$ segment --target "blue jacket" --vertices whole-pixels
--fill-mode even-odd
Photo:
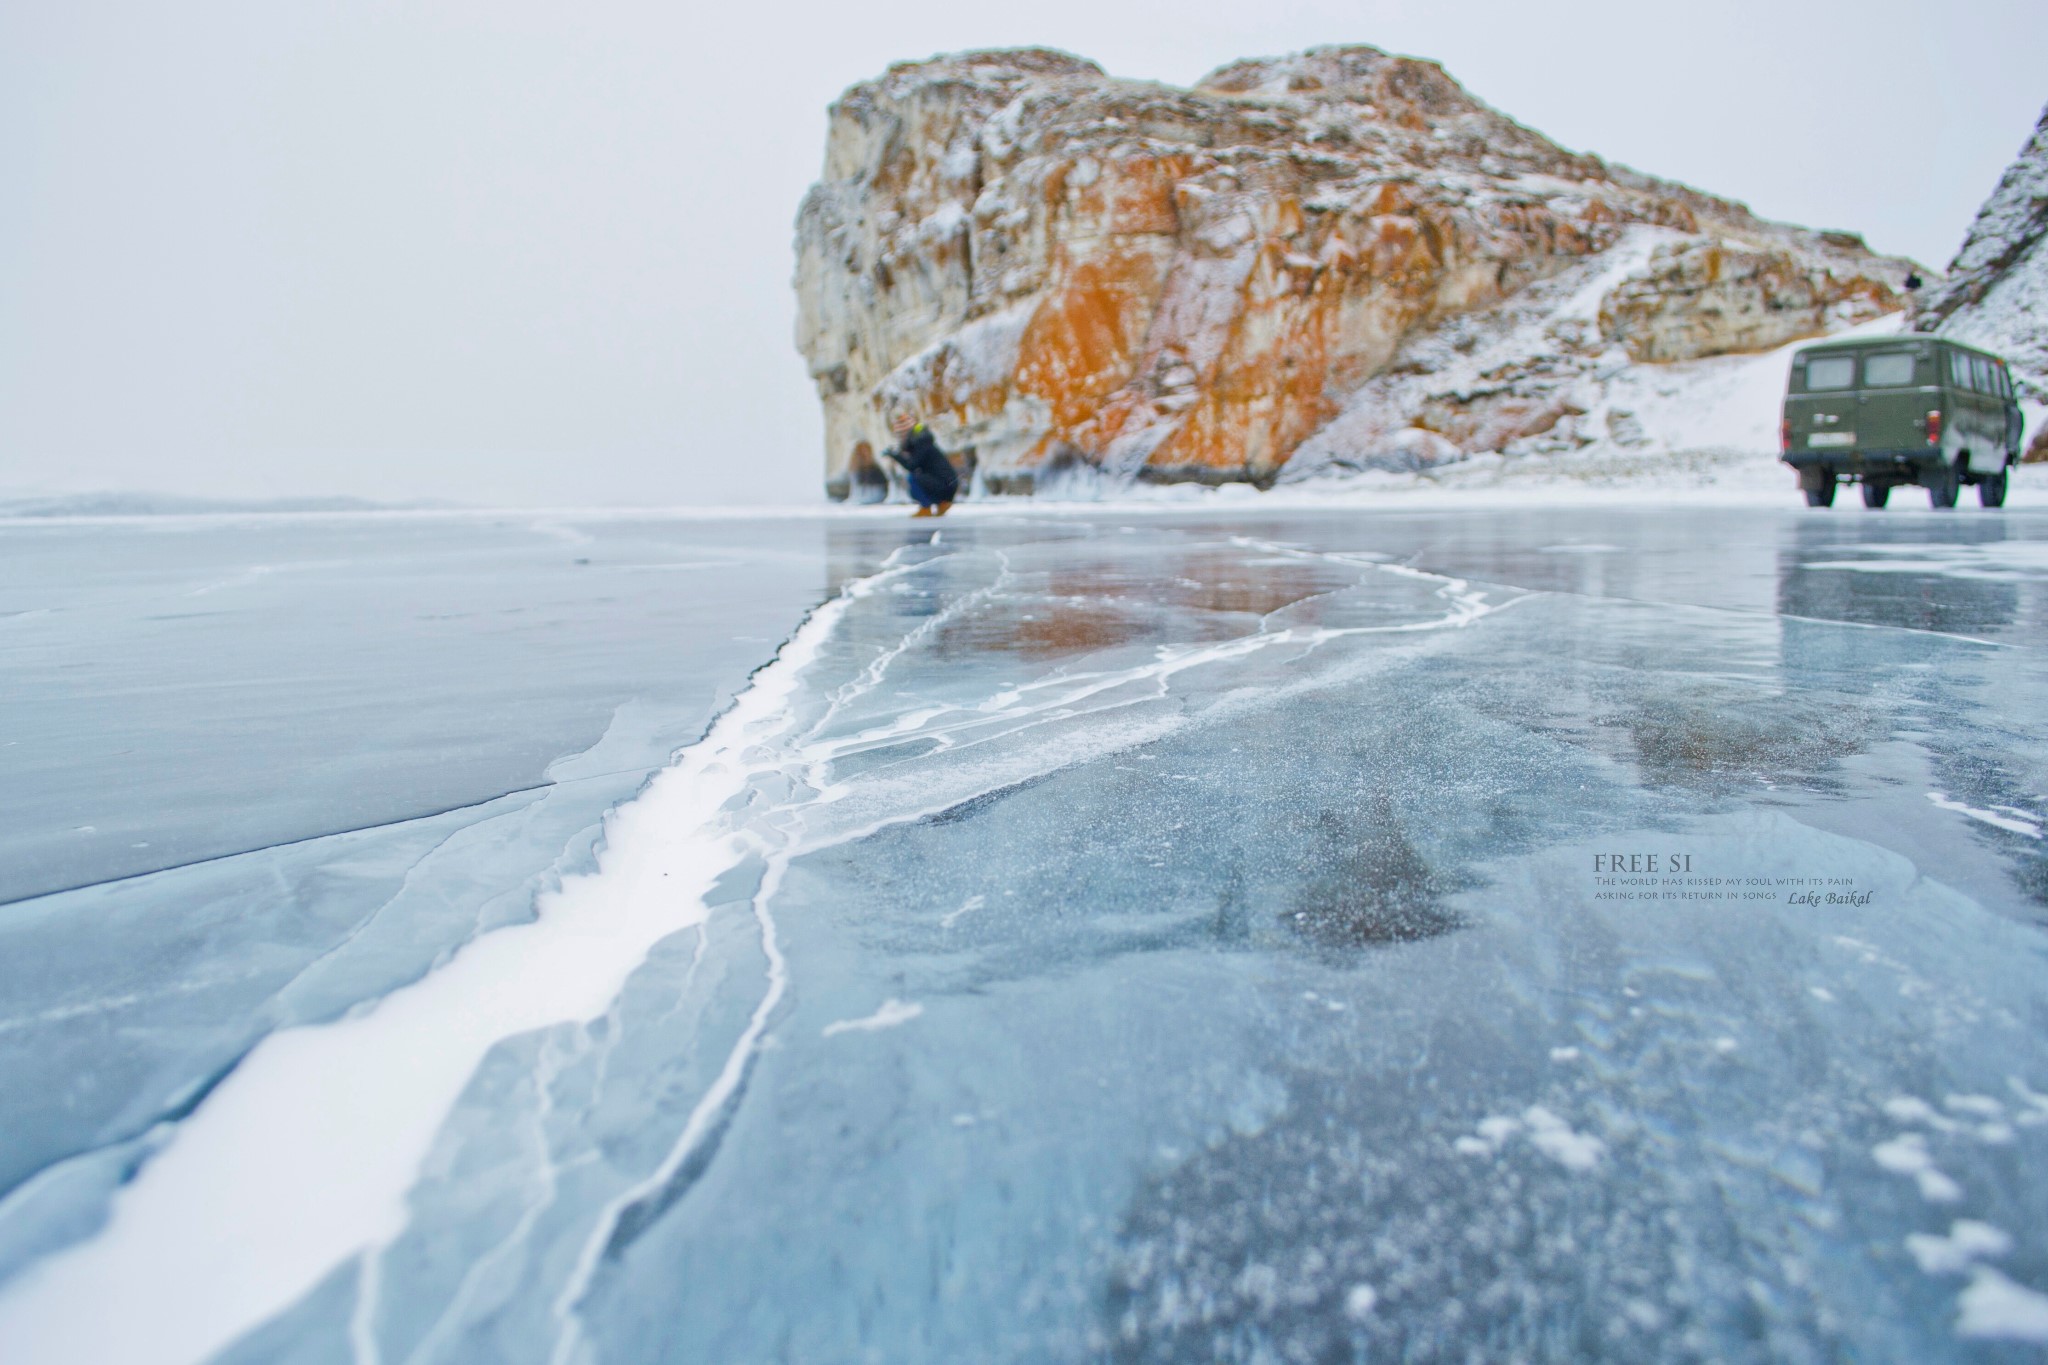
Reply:
[[[915,479],[921,490],[934,502],[950,502],[958,492],[958,476],[952,464],[940,449],[926,426],[919,422],[903,440],[901,450],[891,447],[884,451],[885,456],[899,464]]]

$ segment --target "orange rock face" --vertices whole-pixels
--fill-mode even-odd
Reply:
[[[1068,470],[1121,479],[1271,482],[1305,443],[1430,441],[1436,459],[1553,432],[1574,415],[1569,356],[1655,362],[1769,347],[1896,308],[1906,264],[1874,257],[1856,242],[1759,222],[1740,206],[1567,152],[1475,100],[1433,64],[1349,47],[1229,66],[1189,90],[1111,79],[1083,60],[1043,50],[971,54],[897,67],[834,104],[824,177],[805,199],[797,229],[798,340],[825,405],[827,490],[846,496],[857,451],[886,446],[888,414],[899,407],[925,416],[949,450],[974,456],[984,488],[1025,492]],[[1483,392],[1421,393],[1399,411],[1331,424],[1420,337],[1452,319],[1504,308],[1535,284],[1607,255],[1627,256],[1572,335],[1548,335],[1529,365]]]

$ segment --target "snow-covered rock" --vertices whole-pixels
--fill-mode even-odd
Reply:
[[[2033,133],[1980,210],[1943,283],[1920,299],[1913,324],[1917,330],[1937,332],[2003,354],[2035,416],[2048,404],[2048,250],[2048,136],[2048,108]],[[2048,459],[2048,433],[2037,420],[2028,459]]]
[[[823,177],[806,198],[797,221],[797,338],[825,406],[827,490],[880,489],[875,462],[893,408],[916,409],[993,491],[1028,491],[1065,470],[1155,481],[1268,482],[1326,469],[1424,467],[1491,450],[1522,453],[1650,444],[1640,419],[1608,398],[1620,376],[1712,356],[1763,351],[1899,310],[1908,262],[1872,255],[1856,237],[1762,222],[1740,205],[1567,151],[1474,99],[1435,64],[1348,46],[1232,64],[1188,89],[1109,78],[1090,61],[1046,50],[971,53],[903,65],[847,91],[833,107]]]

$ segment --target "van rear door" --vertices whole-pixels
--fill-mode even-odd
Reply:
[[[1787,454],[1846,454],[1858,446],[1855,418],[1856,357],[1853,352],[1808,352],[1794,356],[1785,411],[1790,438]]]
[[[1860,384],[1856,405],[1857,449],[1866,451],[1901,452],[1925,447],[1925,415],[1939,395],[1926,390],[1937,382],[1930,352],[1922,346],[1866,351],[1861,358]]]

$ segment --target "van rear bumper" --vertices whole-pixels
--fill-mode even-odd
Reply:
[[[1922,474],[1946,467],[1942,450],[1932,447],[1919,447],[1905,450],[1871,451],[1796,451],[1781,455],[1780,460],[1803,474],[1812,471],[1868,480],[1874,478],[1892,481],[1916,481]]]

